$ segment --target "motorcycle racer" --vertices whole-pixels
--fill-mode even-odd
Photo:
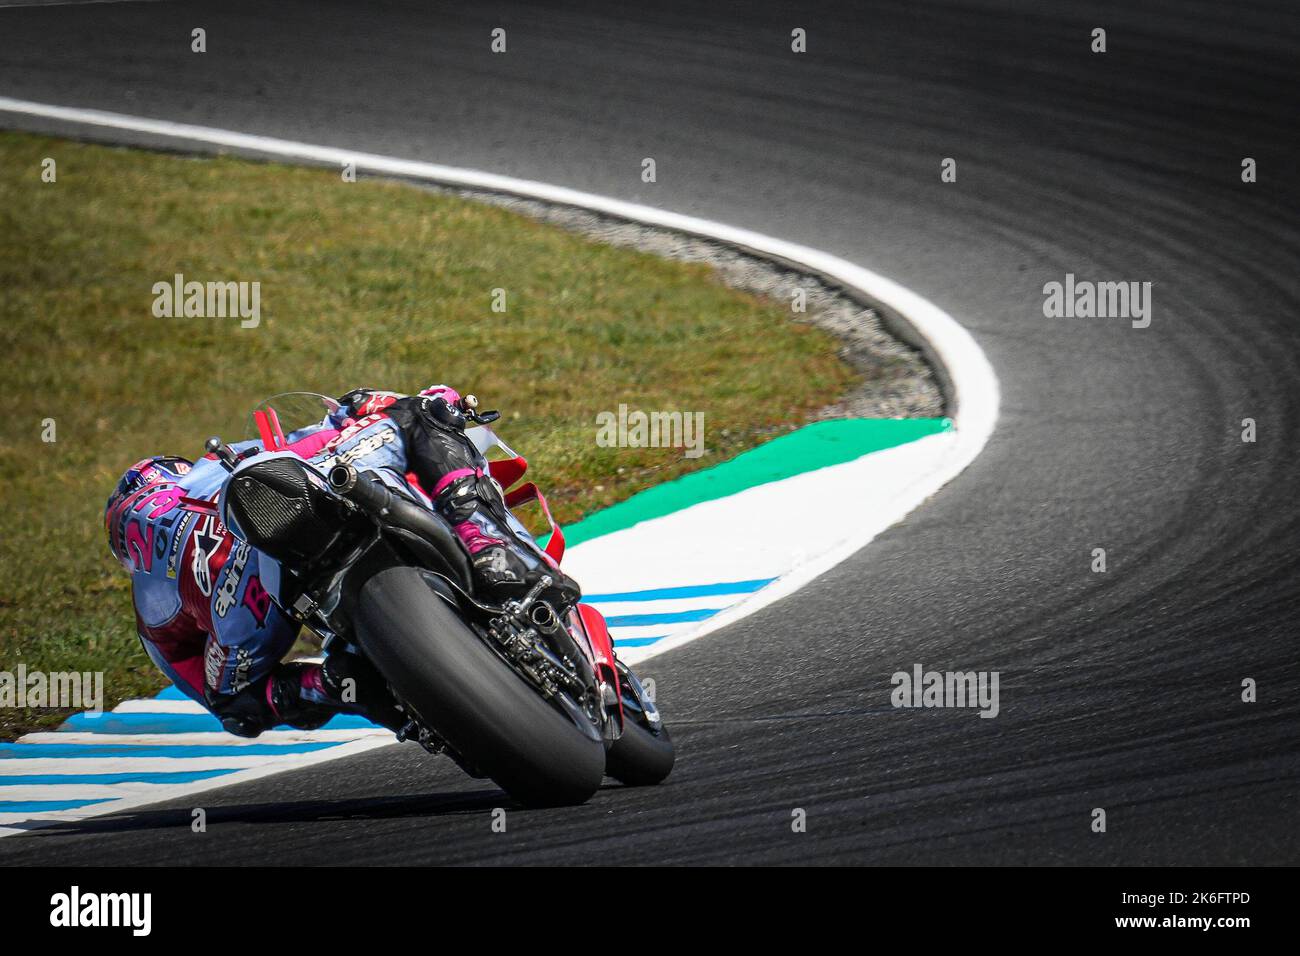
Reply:
[[[361,713],[397,731],[405,722],[376,671],[358,655],[330,654],[322,664],[280,662],[295,641],[300,626],[277,605],[279,565],[236,536],[222,523],[217,502],[228,471],[214,453],[197,460],[160,456],[142,460],[126,471],[106,504],[105,523],[111,552],[130,573],[138,634],[150,658],[185,693],[212,712],[230,733],[251,738],[280,723],[311,730],[341,711]],[[499,601],[524,594],[546,574],[553,582],[544,595],[558,607],[573,605],[581,595],[577,584],[560,570],[507,508],[483,458],[465,433],[467,407],[459,392],[439,384],[412,396],[370,389],[353,389],[319,423],[286,436],[287,449],[325,471],[339,462],[370,472],[423,498],[448,521],[468,553],[476,587]],[[239,452],[261,451],[255,442],[234,446]]]

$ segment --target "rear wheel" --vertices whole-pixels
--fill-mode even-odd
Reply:
[[[517,800],[535,806],[583,803],[599,788],[606,762],[604,743],[594,726],[583,727],[550,705],[469,628],[423,578],[420,571],[406,566],[383,570],[363,585],[355,622],[360,645],[400,698],[434,731]]]

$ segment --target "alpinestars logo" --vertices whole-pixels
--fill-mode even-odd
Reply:
[[[223,542],[219,520],[211,516],[205,516],[203,522],[195,529],[193,538],[194,546],[191,567],[194,579],[201,593],[206,597],[212,594],[212,584],[210,563]]]
[[[350,464],[359,459],[378,450],[384,446],[393,443],[397,437],[396,431],[390,427],[386,427],[381,431],[365,437],[355,446],[342,454],[327,458],[321,463],[321,467],[326,470],[340,464]]]
[[[251,547],[245,542],[241,542],[224,570],[224,577],[217,594],[214,607],[218,617],[225,618],[236,601],[243,572],[251,553]]]
[[[361,405],[356,408],[357,413],[364,416],[372,415],[394,404],[400,396],[392,392],[374,392],[369,395]]]
[[[384,419],[384,415],[374,414],[359,419],[346,427],[325,446],[325,450],[332,452],[355,435],[371,425]]]

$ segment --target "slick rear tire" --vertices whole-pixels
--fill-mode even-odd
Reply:
[[[662,727],[657,735],[641,724],[629,719],[624,728],[623,734],[611,745],[606,755],[606,774],[629,786],[647,786],[659,784],[670,774],[675,762],[675,748],[666,727]]]
[[[603,742],[593,726],[589,733],[551,706],[482,641],[432,589],[416,568],[398,567],[379,572],[362,587],[355,622],[360,646],[404,702],[466,759],[489,776],[513,798],[532,807],[584,803],[601,785],[606,756]]]

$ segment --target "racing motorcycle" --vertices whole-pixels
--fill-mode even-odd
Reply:
[[[388,471],[360,471],[346,460],[315,464],[292,449],[338,405],[332,398],[308,393],[288,393],[271,398],[251,413],[258,437],[234,448],[213,437],[207,447],[229,471],[220,500],[225,526],[280,565],[273,596],[284,611],[323,638],[325,652],[362,654],[383,677],[403,725],[396,732],[399,739],[416,741],[430,753],[447,755],[474,778],[490,778],[516,800],[536,806],[583,803],[599,788],[605,775],[632,786],[657,784],[667,777],[676,758],[673,743],[653,701],[633,672],[617,658],[603,616],[589,604],[557,609],[540,596],[552,581],[547,577],[523,597],[497,604],[475,590],[465,547],[414,480]],[[559,565],[565,540],[536,484],[521,481],[528,465],[488,428],[500,414],[480,411],[474,396],[465,396],[466,432],[511,509],[535,500],[552,530],[543,550]],[[295,415],[303,426],[286,434],[281,421]]]

